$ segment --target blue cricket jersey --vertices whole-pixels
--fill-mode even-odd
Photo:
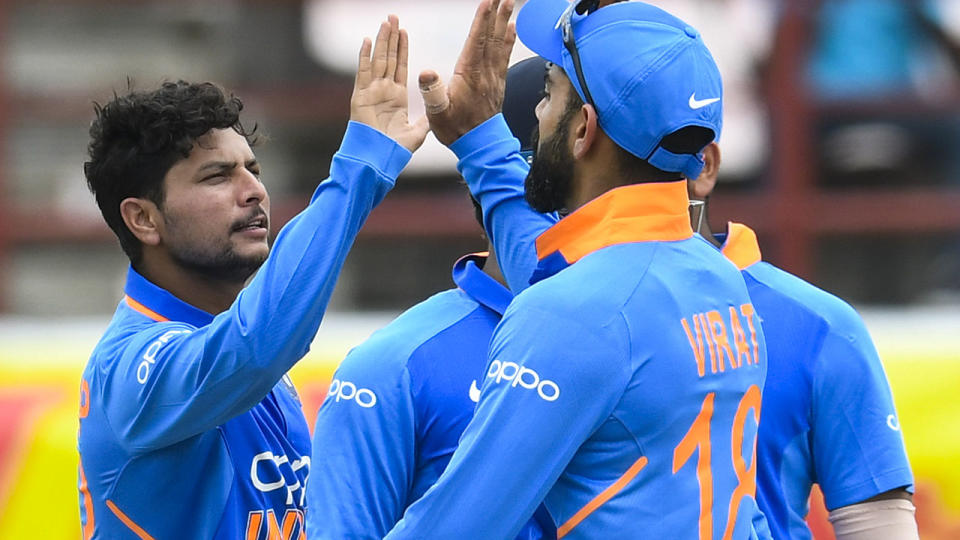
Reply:
[[[130,269],[123,300],[83,372],[78,446],[80,455],[79,480],[81,521],[84,538],[111,538],[288,540],[304,538],[305,489],[311,471],[309,431],[287,372],[307,351],[321,319],[348,250],[368,213],[387,193],[412,154],[404,148],[369,126],[351,122],[331,166],[331,177],[318,186],[308,207],[281,230],[266,262],[228,310],[215,316],[189,305]]]
[[[753,303],[762,320],[768,350],[769,364],[762,404],[763,416],[758,439],[758,501],[776,539],[808,539],[812,536],[805,522],[811,485],[819,484],[829,510],[863,501],[884,492],[906,486],[911,492],[913,481],[889,385],[880,360],[861,318],[848,304],[800,279],[763,261],[754,232],[741,224],[730,224],[722,250],[742,270]]]
[[[558,529],[558,538],[751,538],[756,517],[754,452],[766,358],[762,331],[738,270],[690,229],[685,182],[634,185],[609,191],[559,222],[535,241],[540,265],[534,275],[535,284],[516,296],[495,332],[477,409],[450,463],[437,483],[409,509],[387,538],[508,538],[517,532],[542,500]],[[501,186],[522,184],[511,163],[505,127],[496,117],[465,136],[486,131],[489,137],[454,144],[472,191],[476,179],[468,171],[483,170],[483,160],[502,167],[487,174],[504,176]],[[485,222],[497,222],[484,200]],[[496,227],[490,227],[497,250],[501,250]],[[507,263],[505,271],[523,271]]]
[[[313,463],[315,480],[308,485],[307,496],[311,508],[306,520],[309,539],[380,539],[394,526],[408,506],[434,484],[446,467],[473,412],[485,372],[490,336],[512,298],[510,291],[482,271],[483,257],[475,255],[462,258],[454,267],[453,276],[458,288],[442,292],[411,308],[349,353],[335,374],[327,396],[318,413],[314,435]],[[522,534],[521,538],[541,538],[540,528],[532,522]]]

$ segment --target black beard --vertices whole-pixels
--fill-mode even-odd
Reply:
[[[569,196],[573,180],[574,159],[571,152],[566,145],[569,133],[568,126],[569,122],[563,118],[554,133],[543,141],[542,147],[539,143],[539,132],[535,129],[531,141],[533,148],[533,160],[528,174],[525,180],[525,199],[536,212],[546,213],[564,210]]]
[[[213,281],[224,281],[236,283],[244,283],[256,272],[266,259],[265,257],[254,257],[242,258],[234,250],[227,248],[219,253],[213,254],[188,249],[171,251],[171,256],[176,263],[193,273]]]

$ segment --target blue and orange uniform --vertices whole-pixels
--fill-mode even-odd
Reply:
[[[731,223],[727,235],[719,236],[724,254],[742,270],[753,304],[762,319],[770,359],[762,402],[763,416],[758,441],[757,497],[775,539],[810,539],[811,533],[805,522],[811,486],[819,484],[829,510],[860,502],[890,490],[904,487],[911,491],[913,481],[891,393],[879,356],[859,314],[844,301],[762,260],[755,233],[744,225]]]
[[[446,467],[468,422],[472,417],[485,371],[490,337],[513,296],[509,290],[481,270],[485,257],[473,254],[458,261],[452,273],[457,288],[439,293],[410,309],[354,349],[339,366],[327,396],[318,413],[314,434],[313,475],[324,480],[309,483],[307,493],[310,509],[307,519],[309,539],[381,538],[398,522],[406,508],[434,484]],[[540,526],[531,521],[519,538],[541,538]]]
[[[264,265],[228,310],[215,316],[183,302],[130,268],[123,299],[83,372],[78,446],[80,454],[79,485],[83,538],[129,538],[292,539],[304,538],[305,488],[309,480],[311,447],[308,428],[287,372],[309,349],[347,253],[366,216],[387,193],[412,154],[372,127],[350,122],[340,149],[333,157],[330,178],[319,184],[307,208],[281,230]]]
[[[755,467],[753,455],[766,361],[762,330],[738,270],[690,228],[685,181],[621,187],[602,195],[554,225],[535,240],[539,263],[531,285],[513,300],[495,331],[477,409],[448,467],[435,486],[409,508],[388,538],[506,538],[516,534],[542,501],[563,538],[630,537],[749,538],[757,511],[753,496]],[[462,172],[485,210],[485,222],[499,251],[498,230],[509,230],[511,212],[522,217],[514,238],[536,237],[537,218],[514,198],[526,167],[500,115],[470,132],[454,144]],[[522,264],[505,266],[504,272],[523,272]],[[501,205],[487,205],[490,195],[501,197]],[[527,248],[514,244],[513,254]]]

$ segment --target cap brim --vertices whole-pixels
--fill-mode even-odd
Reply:
[[[562,66],[562,53],[564,48],[559,23],[560,18],[569,5],[568,0],[529,0],[521,9],[518,14],[516,24],[517,34],[522,43],[534,52],[553,63]]]

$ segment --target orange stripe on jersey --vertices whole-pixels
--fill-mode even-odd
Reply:
[[[732,222],[728,224],[728,232],[726,241],[722,248],[722,253],[741,270],[743,270],[756,263],[761,261],[762,257],[755,232],[745,225]]]
[[[648,461],[645,456],[639,459],[615,482],[598,495],[569,519],[569,520],[558,528],[557,533],[558,540],[567,534],[597,509],[611,499],[625,487],[646,465]]]
[[[79,465],[80,484],[79,489],[82,496],[86,520],[83,525],[82,536],[83,540],[88,540],[92,539],[95,527],[95,522],[92,497],[89,491],[84,469],[81,458]]]
[[[158,322],[164,322],[169,321],[169,319],[151,310],[145,306],[128,296],[125,296],[124,299],[128,306],[140,313]]]
[[[90,389],[87,380],[81,378],[81,390],[80,399],[79,418],[82,419],[87,417],[89,413],[90,403]]]
[[[598,197],[563,219],[539,236],[536,241],[538,258],[543,259],[558,250],[570,265],[590,253],[609,246],[626,243],[654,241],[675,241],[687,239],[693,235],[688,210],[689,203],[686,181],[637,184],[613,189]]]
[[[107,499],[106,504],[111,511],[133,532],[142,540],[154,540],[154,538],[145,531],[121,511],[119,509],[112,501],[108,500]]]

